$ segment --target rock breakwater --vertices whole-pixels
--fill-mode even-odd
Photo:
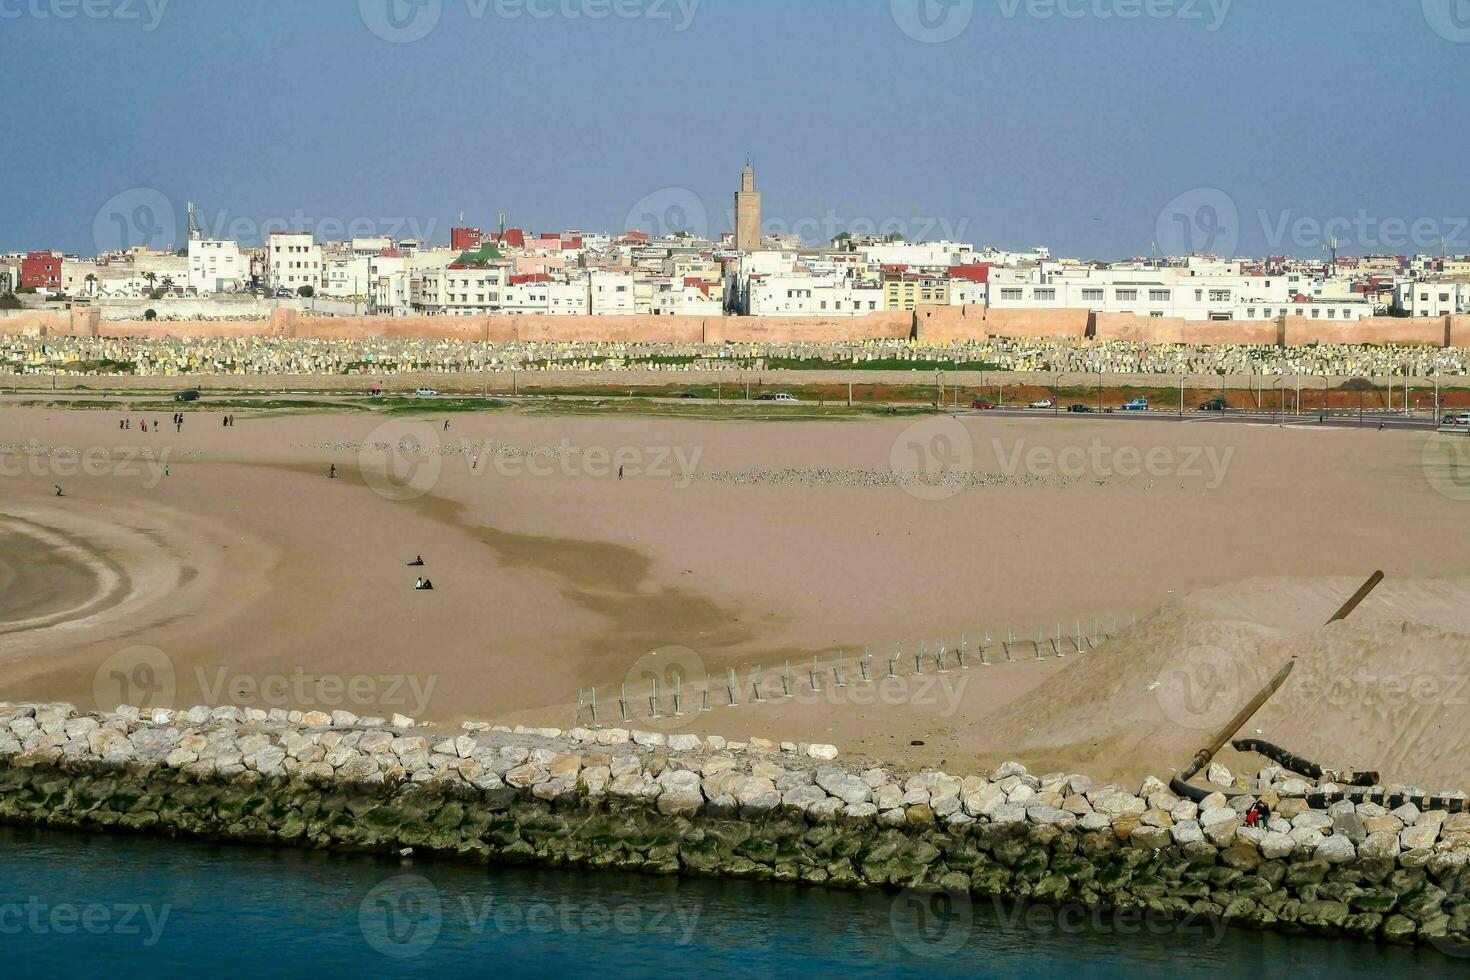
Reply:
[[[1434,945],[1453,954],[1470,953],[1470,814],[1342,801],[1320,811],[1290,793],[1297,778],[1272,767],[1244,779],[1217,767],[1209,775],[1218,790],[1200,802],[1180,799],[1152,777],[1136,788],[1096,784],[1078,773],[1034,775],[1012,761],[983,776],[840,764],[834,746],[609,729],[528,729],[467,723],[462,732],[437,736],[408,718],[205,707],[84,713],[67,704],[0,704],[0,821],[22,825],[101,829],[385,853],[407,849],[454,860],[614,868],[648,873],[747,877],[846,888],[910,888],[1212,919],[1245,926]],[[1272,808],[1266,823],[1248,827],[1244,814],[1259,799]]]

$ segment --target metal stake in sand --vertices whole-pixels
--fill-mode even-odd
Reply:
[[[620,689],[619,706],[621,722],[625,724],[628,722],[628,706],[626,686],[626,682],[623,682]]]
[[[1036,640],[1037,662],[1044,661],[1043,644],[1045,641],[1044,631],[1038,628],[1038,635]]]
[[[939,673],[948,673],[946,662],[947,645],[941,644],[940,649],[936,657],[937,665],[937,669]]]
[[[792,698],[791,686],[790,661],[786,660],[784,666],[781,681],[783,694],[783,698]]]
[[[836,661],[833,667],[834,683],[836,688],[843,689],[846,687],[845,677],[842,668],[843,653],[839,651]]]
[[[752,681],[753,695],[754,702],[761,703],[765,701],[762,690],[763,674],[763,666],[757,665]]]
[[[701,712],[711,710],[710,697],[710,680],[707,675],[702,697]]]
[[[988,658],[988,649],[992,642],[990,635],[986,632],[980,649],[981,655],[981,665],[986,667],[990,666],[990,662]]]
[[[1004,650],[1007,662],[1015,662],[1012,653],[1014,641],[1013,631],[1008,627],[1007,638],[1004,645]]]
[[[1058,621],[1055,630],[1055,638],[1053,644],[1056,654],[1058,658],[1064,658],[1065,654],[1062,648],[1063,638],[1061,627]]]
[[[817,693],[821,690],[818,681],[818,669],[817,658],[814,654],[809,674],[809,680],[810,688],[813,693]]]
[[[866,647],[860,665],[860,670],[863,683],[871,683],[869,667],[869,663],[871,659],[871,653]]]
[[[674,699],[674,713],[675,717],[682,717],[684,713],[682,709],[682,674],[676,676],[676,681],[673,699]]]
[[[658,692],[657,679],[656,675],[651,678],[651,688],[649,700],[651,710],[650,719],[660,719],[658,704]]]
[[[923,660],[926,649],[926,644],[921,640],[920,650],[915,655],[915,675],[919,676],[923,675]]]
[[[895,645],[894,653],[889,660],[887,677],[894,678],[898,676],[896,672],[896,665],[901,655],[899,647]]]
[[[967,670],[968,666],[966,662],[967,644],[967,640],[964,634],[962,634],[961,643],[957,651],[957,657],[961,670]]]
[[[1094,619],[1092,635],[1092,647],[1095,648],[1099,645],[1101,637],[1099,631],[1099,620],[1095,617]]]
[[[1076,620],[1076,631],[1074,639],[1074,643],[1078,654],[1084,654],[1086,651],[1083,644],[1084,640],[1082,629],[1081,620]]]
[[[599,727],[597,712],[596,687],[591,688],[590,712],[592,721],[592,726],[595,728]]]
[[[727,681],[727,688],[728,706],[733,707],[738,706],[739,703],[737,699],[735,690],[736,682],[736,677],[734,667],[729,669]]]
[[[577,704],[573,727],[579,727],[581,723],[582,712],[584,707],[585,697],[584,689],[579,688],[577,700]]]

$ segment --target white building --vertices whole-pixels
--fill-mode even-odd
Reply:
[[[188,266],[187,279],[188,287],[199,295],[237,291],[242,288],[249,278],[249,258],[242,253],[237,242],[229,240],[190,239],[188,243]]]
[[[946,242],[927,242],[917,243],[896,242],[860,246],[857,250],[869,265],[903,265],[920,269],[943,269],[955,264],[967,264],[974,261],[973,248],[970,244]]]
[[[590,315],[630,315],[636,313],[635,283],[632,274],[603,270],[591,270],[589,274]]]
[[[1285,315],[1334,320],[1353,320],[1372,315],[1373,305],[1361,297],[1336,299],[1316,297],[1314,284],[1298,273],[1270,276],[1191,275],[1187,269],[1168,267],[1149,270],[1065,269],[1045,264],[1027,269],[991,269],[987,305],[999,309],[1087,309],[1098,312],[1181,318],[1188,320],[1266,320]]]
[[[323,268],[321,247],[315,243],[312,233],[273,232],[266,242],[266,257],[267,285],[272,289],[287,289],[294,293],[304,286],[309,286],[316,290],[321,289]]]
[[[587,315],[590,310],[590,300],[588,280],[584,277],[569,281],[533,277],[529,280],[510,284],[505,289],[501,312],[517,314],[544,315]]]
[[[371,291],[372,263],[374,257],[365,253],[348,256],[336,256],[325,260],[321,292],[324,296],[343,298],[353,298],[365,296]]]
[[[508,265],[492,265],[484,268],[448,268],[423,271],[410,277],[409,285],[410,303],[416,311],[431,315],[480,316],[499,311],[503,303],[508,277]]]
[[[1398,283],[1395,288],[1395,306],[1413,317],[1442,317],[1470,310],[1470,284],[1439,281],[1413,281]]]
[[[748,314],[760,316],[796,316],[859,315],[885,310],[885,292],[881,286],[860,284],[844,276],[799,274],[788,274],[757,276],[750,279],[747,289]]]

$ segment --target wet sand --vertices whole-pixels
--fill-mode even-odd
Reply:
[[[0,445],[36,440],[41,449],[0,459],[0,585],[0,698],[65,698],[87,708],[143,698],[178,705],[216,702],[409,714],[447,724],[471,718],[569,727],[579,694],[597,688],[601,722],[615,722],[624,682],[636,726],[820,742],[900,761],[978,766],[1010,757],[1106,775],[1183,764],[1199,736],[1147,686],[1177,667],[1170,649],[1188,629],[1216,630],[1224,659],[1267,663],[1289,649],[1345,658],[1313,617],[1380,566],[1402,590],[1385,609],[1376,595],[1349,625],[1362,657],[1388,654],[1427,628],[1413,671],[1448,673],[1470,654],[1465,625],[1442,614],[1464,595],[1466,500],[1423,464],[1424,433],[984,418],[945,424],[907,420],[777,423],[495,415],[417,420],[364,415],[249,416],[227,430],[216,413],[190,413],[182,433],[119,431],[114,413],[0,408]],[[1338,750],[1353,761],[1443,771],[1470,725],[1423,708],[1383,753],[1387,729],[1354,721],[1372,709],[1347,703],[1339,730],[1309,712],[1282,733],[1295,752]],[[954,425],[974,458],[952,460],[980,479],[962,487],[891,483],[895,468],[963,453]],[[1070,639],[1078,622],[1121,623],[1117,639],[1079,656]],[[648,679],[661,676],[661,714],[670,714],[673,678],[685,676],[685,717],[648,719]],[[1019,641],[1015,664],[978,665],[978,647],[1012,629]],[[25,520],[86,548],[68,557],[17,535]],[[1061,624],[1069,657],[1035,662],[1034,638]],[[895,645],[906,676],[922,641],[929,656],[923,677],[884,678]],[[121,583],[114,603],[87,603],[104,567]],[[65,468],[65,450],[111,458],[92,473]],[[762,704],[747,681],[757,664],[765,670]],[[794,697],[781,698],[781,667],[790,661]],[[726,707],[729,668],[737,669],[737,707]],[[857,660],[866,648],[874,684],[862,685]],[[435,582],[431,594],[411,588],[421,570]],[[949,650],[945,674],[931,658],[942,642]],[[1304,592],[1287,620],[1275,606]],[[411,439],[431,453],[390,449]],[[964,637],[970,669],[953,658]],[[708,677],[712,708],[698,712]]]

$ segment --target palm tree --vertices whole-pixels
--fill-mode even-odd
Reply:
[[[142,279],[143,277],[148,284],[151,292],[153,290],[155,282],[158,278],[156,273],[150,271],[143,274]]]
[[[97,279],[96,274],[88,273],[85,278],[88,288],[88,293],[95,296]]]
[[[161,284],[165,291],[174,289],[174,281],[170,276],[166,276],[161,280]]]

